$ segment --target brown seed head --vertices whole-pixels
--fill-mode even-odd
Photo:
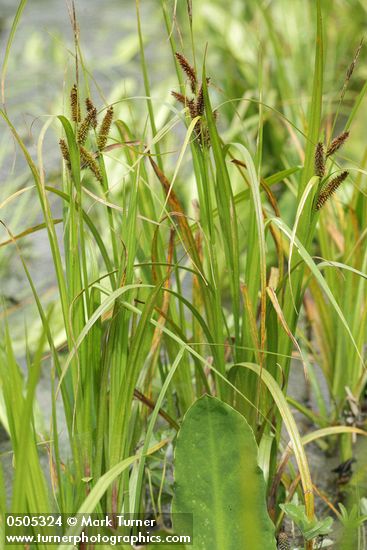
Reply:
[[[92,126],[92,121],[94,114],[90,111],[89,111],[84,119],[78,129],[77,136],[77,141],[80,145],[84,145],[88,136],[89,131],[91,126]]]
[[[180,93],[173,91],[171,91],[171,93],[176,100],[180,103],[186,107],[188,107],[190,115],[191,118],[195,118],[197,116],[196,113],[196,105],[194,100],[193,99],[189,99],[184,95]]]
[[[190,116],[193,120],[197,115],[196,106],[196,103],[194,99],[191,99],[187,101],[187,105],[189,109]]]
[[[181,54],[177,52],[176,51],[175,55],[182,69],[185,73],[189,79],[192,93],[195,93],[197,85],[197,80],[196,73],[195,69],[191,66],[186,58]]]
[[[316,210],[320,210],[321,208],[326,202],[335,192],[341,184],[347,177],[349,173],[346,169],[328,182],[322,189],[318,197],[316,204]]]
[[[106,145],[111,125],[113,117],[113,108],[111,105],[107,110],[107,111],[103,119],[100,127],[98,136],[97,141],[97,145],[100,150],[104,149]]]
[[[345,142],[349,136],[349,132],[347,131],[340,134],[340,135],[333,139],[330,145],[327,150],[326,155],[328,157],[332,155],[338,150],[340,149]]]
[[[80,152],[81,158],[83,162],[93,173],[98,181],[102,183],[102,176],[97,162],[91,153],[82,145],[80,147]]]
[[[71,116],[73,121],[76,122],[80,122],[81,118],[80,111],[80,107],[78,94],[78,90],[76,85],[75,83],[71,90],[70,95]]]
[[[62,138],[59,140],[59,144],[62,156],[69,167],[71,165],[70,160],[70,156],[68,148],[66,141]]]
[[[188,100],[185,95],[182,94],[178,92],[172,91],[171,90],[171,95],[180,103],[185,106],[187,106],[188,102]]]
[[[314,165],[315,175],[321,178],[323,178],[325,174],[325,154],[324,147],[323,143],[319,142],[316,147],[315,151],[314,160]]]
[[[195,116],[202,116],[204,113],[204,100],[203,89],[203,85],[201,84],[197,95],[196,104],[196,111],[197,115]]]
[[[86,104],[87,113],[90,114],[91,120],[91,127],[95,129],[97,126],[97,110],[92,101],[90,98],[86,98],[85,102]]]

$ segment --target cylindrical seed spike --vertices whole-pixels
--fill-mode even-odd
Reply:
[[[91,153],[83,146],[80,146],[80,152],[82,160],[89,168],[93,173],[98,181],[102,183],[103,179],[98,164]]]
[[[107,111],[102,121],[99,132],[97,140],[97,145],[100,150],[104,149],[106,145],[113,117],[113,108],[111,105],[107,110]]]
[[[325,174],[325,158],[324,145],[320,142],[319,142],[316,147],[315,151],[314,160],[314,165],[315,175],[321,178],[323,178]]]
[[[330,145],[327,150],[326,155],[328,157],[332,155],[341,148],[349,136],[349,132],[347,131],[340,134],[340,135],[333,139]]]
[[[75,83],[71,90],[70,94],[70,98],[71,116],[73,121],[76,122],[80,122],[81,118],[80,111],[80,106],[78,94],[78,90],[76,85]]]

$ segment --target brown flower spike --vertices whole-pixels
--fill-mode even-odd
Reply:
[[[62,137],[59,141],[59,145],[60,147],[61,153],[68,167],[72,166],[71,165],[70,160],[70,156],[69,152],[68,147],[65,140]]]
[[[97,110],[92,101],[90,98],[86,98],[85,102],[86,106],[87,112],[90,116],[91,123],[91,127],[95,129],[97,126]]]
[[[97,145],[99,150],[103,150],[106,145],[111,125],[113,117],[113,108],[111,105],[107,110],[107,111],[102,121],[97,139]]]
[[[187,59],[183,55],[176,51],[175,55],[182,69],[185,73],[189,79],[192,93],[196,93],[197,83],[197,78],[195,69],[190,65]]]
[[[173,91],[171,93],[175,99],[185,107],[188,107],[190,115],[191,118],[195,118],[197,116],[196,113],[196,109],[195,102],[193,99],[189,99],[184,95],[180,93]]]
[[[178,92],[172,91],[171,92],[172,96],[179,102],[186,107],[188,103],[186,96]]]
[[[181,93],[173,91],[171,92],[177,101],[188,108],[191,120],[197,117],[203,117],[205,109],[204,99],[203,84],[198,82],[196,71],[182,54],[176,53],[176,56],[182,69],[189,78],[192,92],[194,97],[189,98],[185,95]],[[209,131],[205,120],[201,119],[196,122],[194,129],[194,133],[201,146],[210,147],[210,142]],[[216,112],[213,112],[214,119],[216,119]],[[208,85],[210,81],[208,77],[206,81]]]
[[[342,182],[346,179],[349,174],[348,170],[345,170],[331,180],[322,188],[320,193],[317,199],[316,206],[316,210],[320,210],[321,208],[332,195],[338,189]]]
[[[349,136],[349,132],[345,131],[335,138],[334,138],[325,152],[324,146],[322,142],[318,143],[315,150],[314,161],[314,169],[315,175],[321,179],[321,183],[319,186],[319,190],[314,207],[318,212],[326,202],[338,188],[347,177],[349,173],[346,169],[328,182],[323,182],[322,180],[325,174],[325,165],[328,157],[332,155],[340,149]]]
[[[196,111],[196,116],[202,116],[204,113],[204,100],[203,89],[203,85],[201,84],[198,92],[196,101],[195,105]]]
[[[80,111],[80,107],[78,94],[78,90],[76,84],[74,84],[71,90],[70,96],[71,116],[73,121],[76,122],[80,122],[81,118]]]
[[[315,175],[321,178],[323,178],[325,174],[325,154],[324,147],[323,143],[319,142],[316,147],[314,161],[314,165]]]
[[[94,157],[84,146],[80,146],[80,152],[82,161],[86,164],[93,173],[98,181],[102,183],[102,176],[97,162]]]
[[[341,148],[349,136],[349,132],[345,131],[335,138],[332,141],[326,152],[326,157],[328,157],[332,155]]]
[[[89,111],[78,129],[77,136],[77,140],[80,145],[84,145],[88,136],[89,131],[91,126],[92,126],[93,113]]]

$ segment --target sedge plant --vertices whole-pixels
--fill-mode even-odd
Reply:
[[[42,327],[35,351],[27,350],[27,370],[24,376],[14,355],[9,316],[4,323],[1,362],[2,419],[10,436],[15,463],[12,503],[1,502],[2,508],[19,512],[141,512],[161,501],[167,460],[182,419],[196,400],[207,394],[234,408],[247,422],[259,447],[259,461],[265,475],[269,515],[280,532],[283,512],[278,505],[298,491],[303,503],[306,526],[322,525],[315,519],[315,497],[305,446],[288,401],[308,415],[320,429],[313,439],[343,434],[343,454],[351,453],[351,436],[363,432],[357,421],[365,385],[365,284],[366,272],[363,181],[365,157],[357,170],[346,169],[338,154],[353,141],[353,122],[366,89],[356,98],[342,132],[335,131],[338,112],[325,139],[324,28],[321,1],[317,1],[313,12],[313,78],[306,81],[310,96],[303,119],[289,99],[293,90],[283,65],[279,37],[268,14],[259,7],[259,16],[264,17],[277,64],[276,89],[282,103],[278,110],[265,104],[265,54],[261,54],[255,76],[239,65],[240,77],[256,78],[254,97],[230,97],[221,105],[216,102],[221,76],[212,69],[210,54],[196,44],[192,1],[172,19],[169,2],[161,0],[161,21],[166,27],[176,81],[166,91],[165,102],[153,100],[140,5],[136,0],[137,31],[144,90],[144,124],[120,118],[123,100],[102,104],[92,97],[89,71],[83,56],[75,10],[71,10],[75,71],[67,77],[66,112],[48,119],[40,131],[35,159],[5,109],[1,116],[27,163],[44,220],[31,232],[46,231],[58,294],[56,307],[46,308],[29,271],[21,242],[27,231],[15,236],[5,223],[6,246],[12,247],[31,289]],[[319,362],[333,400],[333,427],[326,419],[326,407],[321,395],[318,413],[310,412],[287,396],[294,353],[317,392],[319,387],[312,363]],[[51,422],[47,440],[40,435],[34,416],[35,391],[43,362],[51,371]],[[58,184],[50,184],[44,166],[44,145],[52,125],[58,133],[62,168]],[[279,123],[289,131],[290,152],[284,148],[275,161],[266,159]],[[57,404],[61,399],[68,444],[60,443],[60,421]],[[50,485],[40,465],[40,448],[47,451],[50,468]],[[182,49],[176,27],[183,19],[188,31]],[[7,56],[25,3],[21,1],[7,50]],[[311,322],[316,338],[308,341],[301,325]],[[342,415],[347,404],[353,413],[352,425],[346,426]],[[352,188],[345,209],[339,199],[340,190]],[[63,215],[56,220],[50,205],[57,199]],[[55,324],[62,322],[62,343],[55,341]],[[312,549],[314,535],[308,529],[304,547]],[[351,79],[360,50],[347,74],[346,87]],[[290,439],[291,445],[279,462],[279,453]],[[287,460],[293,450],[298,472]],[[158,462],[158,480],[150,476]],[[171,145],[176,147],[173,163],[169,154]],[[289,464],[291,480],[282,475]],[[226,126],[234,102],[234,118]],[[294,147],[303,162],[295,162]],[[244,116],[248,107],[250,123]]]

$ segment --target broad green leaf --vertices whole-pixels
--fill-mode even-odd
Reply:
[[[192,513],[194,533],[193,550],[236,550],[241,546],[241,542],[253,550],[275,549],[274,530],[266,509],[265,483],[263,474],[257,463],[258,449],[251,429],[242,415],[228,405],[213,397],[203,396],[187,411],[177,438],[174,463],[175,475],[175,490],[173,504],[173,513]],[[177,534],[184,534],[188,529],[182,516],[173,516],[174,529]]]

